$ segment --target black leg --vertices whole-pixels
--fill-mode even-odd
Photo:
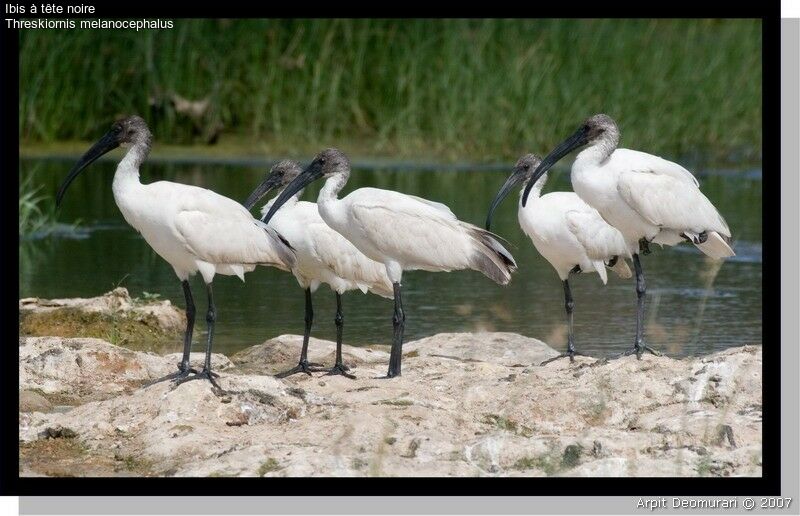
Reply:
[[[565,301],[565,309],[567,318],[568,332],[568,339],[567,352],[572,360],[574,360],[575,349],[573,331],[573,321],[574,301],[572,297],[571,290],[567,279],[563,281]]]
[[[207,284],[208,303],[208,307],[206,316],[206,320],[208,328],[207,343],[204,367],[204,371],[211,371],[211,355],[216,318],[216,310],[213,298],[213,293],[211,284]]]
[[[195,374],[198,372],[190,367],[190,356],[193,332],[196,311],[190,287],[188,280],[183,280],[182,284],[186,305],[186,310],[187,324],[184,336],[184,343],[182,360],[178,365],[178,372],[170,374],[153,381],[148,386],[166,380],[178,380],[186,377],[191,373]]]
[[[649,247],[649,241],[645,238],[641,238],[639,241],[639,249],[641,254],[646,255],[650,255],[651,251]]]
[[[634,254],[633,259],[635,269],[636,281],[637,305],[637,316],[635,342],[634,345],[636,349],[637,356],[640,356],[643,343],[644,322],[645,310],[646,287],[646,283],[638,254]]]
[[[302,372],[310,375],[313,370],[311,366],[319,364],[310,364],[307,359],[308,346],[310,337],[311,330],[313,323],[313,315],[312,294],[310,288],[305,289],[305,324],[304,335],[300,359],[298,365],[293,368],[275,375],[278,378],[284,378],[294,374]]]
[[[636,353],[637,358],[641,359],[641,355],[645,352],[649,352],[659,357],[660,353],[646,345],[643,338],[644,328],[646,284],[639,256],[638,254],[634,254],[633,259],[636,281],[637,305],[637,313],[636,332],[634,346],[630,349],[621,355],[625,356]]]
[[[181,379],[176,383],[180,384],[190,380],[201,379],[206,379],[210,381],[212,385],[218,389],[222,390],[215,380],[219,375],[211,371],[211,356],[216,317],[216,310],[213,298],[213,293],[211,284],[207,284],[208,306],[206,317],[208,328],[208,333],[205,358],[203,370],[194,376]]]
[[[335,319],[335,323],[337,330],[336,353],[335,365],[331,369],[327,370],[327,375],[341,375],[351,379],[355,379],[355,376],[347,372],[350,368],[343,364],[342,352],[343,320],[341,293],[336,292],[336,299],[337,309]]]
[[[566,316],[568,329],[568,340],[566,353],[562,353],[550,359],[544,361],[539,365],[545,365],[558,359],[563,358],[569,358],[572,363],[575,355],[586,356],[577,352],[574,345],[573,324],[574,301],[572,297],[571,290],[567,279],[562,281],[564,291]]]
[[[189,371],[189,365],[191,346],[193,334],[193,330],[195,321],[196,310],[188,280],[184,280],[182,283],[186,304],[186,309],[187,325],[184,337],[184,347],[182,361],[179,365],[179,369],[182,371]]]
[[[401,375],[401,369],[402,349],[405,315],[402,307],[401,292],[401,284],[396,282],[393,285],[394,294],[393,335],[393,341],[390,356],[389,368],[387,375],[388,378],[396,377]]]
[[[341,294],[337,292],[336,295],[336,299],[337,309],[335,317],[335,323],[337,330],[337,334],[336,365],[343,365],[342,352],[341,345],[342,347],[343,327],[343,318]]]

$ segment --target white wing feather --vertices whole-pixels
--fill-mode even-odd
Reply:
[[[630,254],[622,234],[615,228],[607,223],[595,209],[589,211],[569,211],[565,213],[568,228],[584,248],[588,257],[592,260],[601,260],[606,262],[616,256],[623,258],[630,258]]]
[[[206,189],[186,185],[187,189],[181,193],[177,214],[174,219],[175,236],[181,241],[187,250],[201,260],[215,264],[259,264],[270,265],[289,270],[294,262],[293,252],[282,240],[276,231],[257,220],[239,203]]]
[[[620,174],[617,189],[621,196],[629,206],[650,223],[661,228],[675,230],[679,232],[688,231],[694,233],[700,233],[706,231],[716,231],[730,238],[730,231],[728,225],[713,205],[697,186],[664,174],[628,171]]]
[[[426,267],[438,270],[454,270],[468,267],[470,239],[461,228],[460,222],[449,209],[441,209],[443,205],[393,191],[363,188],[352,193],[347,198],[353,220],[360,231],[378,251],[412,267]]]
[[[384,297],[393,297],[393,286],[386,273],[386,269],[384,265],[368,258],[340,234],[325,224],[321,219],[317,222],[311,223],[306,227],[310,241],[310,249],[314,254],[315,258],[331,270],[340,278],[353,282],[363,291],[370,290]]]
[[[679,164],[672,162],[655,155],[633,150],[620,148],[614,151],[610,158],[611,161],[608,165],[619,170],[626,170],[666,176],[671,177],[681,182],[694,185],[695,187],[699,187],[699,182],[689,171]]]

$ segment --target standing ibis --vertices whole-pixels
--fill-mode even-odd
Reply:
[[[631,278],[631,272],[625,260],[631,256],[623,237],[616,229],[605,222],[598,212],[583,201],[573,192],[552,192],[541,196],[541,192],[547,180],[547,173],[541,175],[532,187],[528,203],[523,207],[520,199],[518,218],[521,229],[532,241],[535,248],[554,268],[563,284],[568,330],[567,352],[543,363],[547,363],[558,358],[567,357],[573,362],[575,354],[582,355],[576,351],[573,332],[573,317],[574,303],[569,283],[570,273],[597,272],[604,284],[607,282],[606,266],[611,267],[620,277]],[[541,160],[538,156],[527,154],[519,159],[512,173],[499,190],[489,209],[486,225],[488,231],[495,210],[506,196],[519,185],[527,186]]]
[[[139,169],[151,150],[152,135],[144,120],[138,116],[130,116],[113,124],[110,130],[83,155],[69,173],[59,188],[56,199],[59,206],[68,187],[83,170],[101,156],[120,146],[128,149],[117,167],[112,188],[115,201],[126,221],[141,234],[154,251],[171,265],[182,284],[186,302],[187,325],[184,337],[183,355],[177,372],[164,378],[181,382],[203,378],[219,388],[214,378],[219,376],[211,371],[211,355],[216,317],[216,308],[213,300],[212,283],[215,274],[236,275],[244,281],[244,273],[252,271],[257,265],[272,265],[288,271],[295,263],[294,251],[276,231],[253,217],[240,203],[204,188],[165,181],[144,184],[140,182]],[[191,369],[189,359],[195,316],[195,308],[188,278],[199,272],[205,282],[208,298],[207,322],[208,332],[204,366],[200,372]]]
[[[539,165],[524,191],[522,205],[526,205],[530,192],[540,177],[560,159],[575,149],[585,147],[576,157],[571,170],[571,178],[573,189],[581,199],[598,211],[604,220],[620,231],[632,256],[636,278],[637,306],[637,320],[634,346],[622,355],[636,354],[638,359],[646,351],[658,354],[644,342],[643,332],[646,286],[639,254],[649,254],[649,243],[673,246],[683,241],[690,242],[706,255],[717,260],[735,255],[730,244],[731,232],[723,217],[700,190],[698,181],[690,172],[680,165],[644,152],[618,148],[620,133],[615,121],[607,115],[599,114],[586,119],[574,133],[555,148]]]
[[[369,291],[389,299],[393,298],[393,286],[387,275],[384,265],[365,256],[345,238],[327,225],[321,217],[316,204],[312,202],[298,201],[303,189],[296,191],[271,218],[270,225],[286,238],[296,253],[296,262],[292,271],[301,287],[305,290],[305,329],[300,360],[297,366],[275,376],[284,377],[301,372],[309,374],[313,371],[326,371],[330,374],[355,378],[344,364],[342,358],[342,338],[343,328],[342,295],[346,291],[358,289],[365,293]],[[335,318],[337,333],[336,362],[332,369],[314,369],[307,359],[308,342],[313,321],[312,295],[322,283],[329,285],[336,294],[337,311]],[[299,164],[289,159],[276,164],[260,185],[251,194],[244,204],[249,210],[271,190],[285,187],[303,171]],[[275,198],[261,209],[265,215],[274,203]]]
[[[393,191],[373,188],[359,188],[341,199],[337,196],[347,183],[350,173],[350,162],[345,154],[335,149],[327,149],[318,154],[309,166],[284,189],[262,220],[267,223],[283,204],[298,191],[315,180],[324,177],[326,181],[319,194],[317,203],[320,215],[327,224],[346,238],[366,256],[384,265],[388,276],[393,285],[394,305],[393,326],[394,330],[387,379],[401,374],[401,358],[405,317],[401,297],[401,279],[404,270],[447,271],[466,269],[479,271],[497,283],[503,285],[507,284],[516,268],[514,259],[493,234],[476,226],[458,220],[447,206],[418,197]]]

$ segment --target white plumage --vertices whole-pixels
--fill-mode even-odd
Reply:
[[[573,314],[574,304],[569,283],[570,274],[576,272],[597,272],[604,284],[607,280],[606,266],[608,266],[624,279],[632,276],[625,259],[631,257],[623,237],[616,229],[605,222],[598,212],[583,201],[574,192],[556,192],[540,195],[547,180],[547,174],[542,174],[531,188],[527,203],[523,207],[521,194],[518,209],[518,220],[523,231],[531,240],[538,252],[553,266],[563,284],[568,327],[568,341],[567,352],[559,356],[573,358],[576,353],[573,332]],[[519,159],[512,173],[498,192],[489,209],[486,226],[490,227],[493,213],[502,200],[519,184],[528,184],[541,161],[538,156],[527,154]]]
[[[621,233],[602,219],[598,211],[583,202],[574,192],[553,192],[542,196],[538,196],[547,178],[544,174],[533,188],[527,205],[523,207],[520,199],[518,214],[520,226],[533,243],[538,252],[553,266],[562,281],[566,280],[573,269],[577,266],[581,272],[597,272],[604,284],[607,283],[606,264],[615,260],[614,270],[623,278],[631,278],[631,272],[624,260],[631,257]]]
[[[654,351],[643,343],[643,323],[646,286],[639,258],[639,252],[649,253],[649,244],[674,245],[687,240],[711,258],[720,259],[735,255],[729,244],[731,233],[727,223],[700,189],[697,179],[682,166],[653,155],[637,151],[618,148],[620,134],[616,123],[606,115],[600,114],[588,118],[575,133],[558,145],[538,166],[532,178],[534,182],[561,158],[576,148],[587,146],[577,156],[572,167],[571,178],[574,192],[620,232],[632,257],[636,273],[637,305],[637,326],[634,347],[628,352],[635,352],[640,358],[642,351]],[[523,195],[523,205],[527,204],[529,192],[533,187],[529,183]]]
[[[316,203],[298,200],[299,193],[284,204],[271,220],[269,225],[273,227],[284,236],[295,250],[297,259],[292,271],[302,288],[311,288],[313,293],[323,283],[339,294],[352,290],[359,290],[364,293],[370,292],[392,299],[392,287],[383,265],[368,258],[339,233],[328,226],[320,216]],[[274,198],[261,209],[264,216],[275,200]]]
[[[394,321],[395,330],[388,375],[392,377],[400,374],[403,325],[404,317],[400,295],[400,285],[403,270],[449,271],[464,269],[478,270],[499,284],[507,284],[516,268],[513,258],[492,234],[473,225],[459,221],[445,205],[402,193],[374,188],[361,188],[338,200],[338,195],[347,182],[350,172],[350,163],[346,156],[336,149],[329,149],[320,153],[308,168],[290,184],[273,205],[264,220],[268,222],[277,209],[300,189],[317,178],[328,177],[318,197],[318,210],[325,223],[348,239],[357,249],[371,259],[383,264],[394,287],[395,307]]]
[[[296,253],[296,261],[292,271],[301,287],[307,290],[306,326],[300,360],[298,366],[277,376],[283,377],[299,372],[311,373],[320,369],[313,369],[307,360],[308,343],[313,315],[310,295],[316,291],[320,284],[327,284],[337,294],[337,314],[335,320],[337,327],[337,357],[335,366],[328,370],[329,374],[340,374],[350,377],[346,372],[347,368],[342,362],[341,354],[343,315],[341,309],[341,294],[351,290],[359,290],[364,293],[371,292],[387,298],[393,298],[393,286],[387,275],[385,266],[368,258],[339,233],[328,226],[320,216],[316,203],[300,201],[301,189],[285,202],[270,220],[270,225],[286,238]],[[272,188],[284,187],[300,174],[301,168],[296,162],[285,160],[275,165],[262,183],[244,204],[247,208],[251,207]],[[278,197],[263,205],[262,214],[266,215]]]
[[[361,188],[339,200],[331,187],[336,185],[336,178],[331,178],[321,192],[318,202],[320,214],[328,224],[342,234],[370,258],[385,264],[391,281],[400,283],[403,270],[421,270],[439,272],[467,269],[477,269],[500,284],[506,284],[511,280],[510,254],[484,230],[460,220],[444,205],[397,192],[373,188]]]
[[[735,255],[725,241],[732,236],[728,225],[706,196],[700,191],[698,181],[689,171],[677,164],[646,153],[625,149],[617,149],[604,159],[600,149],[589,147],[578,155],[572,168],[572,182],[575,192],[599,211],[608,222],[619,229],[625,237],[631,253],[637,252],[640,238],[663,245],[674,245],[689,238],[701,251],[713,258],[725,258]],[[708,238],[701,243],[700,235],[704,233]]]
[[[67,188],[79,173],[99,157],[120,145],[129,149],[117,167],[112,187],[115,200],[126,221],[139,232],[156,253],[168,262],[182,282],[187,304],[187,327],[184,339],[184,355],[178,373],[168,377],[183,380],[204,377],[214,383],[210,360],[216,310],[214,306],[211,283],[215,274],[235,275],[244,280],[244,273],[251,271],[258,265],[269,265],[288,270],[294,265],[294,253],[274,229],[257,220],[239,203],[203,188],[163,181],[143,185],[139,179],[139,168],[149,153],[152,137],[146,123],[139,116],[132,116],[115,123],[110,131],[89,150],[73,168],[59,190],[57,200],[59,204]],[[195,309],[187,279],[198,271],[207,285],[209,307],[206,318],[209,326],[205,365],[202,372],[190,378],[189,357]]]
[[[126,221],[139,232],[156,253],[171,264],[180,280],[184,280],[199,271],[206,284],[211,283],[215,274],[236,275],[244,281],[244,273],[252,271],[257,265],[270,265],[287,271],[294,260],[292,251],[281,240],[276,230],[257,220],[238,202],[203,188],[163,181],[146,184],[140,184],[138,170],[127,165],[124,159],[116,171],[113,186],[115,200]]]

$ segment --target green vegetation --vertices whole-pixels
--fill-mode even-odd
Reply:
[[[557,458],[550,455],[544,454],[536,457],[524,457],[517,460],[512,467],[517,470],[524,471],[524,470],[537,469],[542,470],[546,476],[555,476],[559,471],[561,466]]]
[[[268,473],[274,472],[280,470],[282,468],[276,459],[270,457],[260,465],[257,471],[257,475],[261,477],[265,476]]]
[[[405,399],[387,399],[383,400],[379,400],[372,403],[374,405],[387,405],[405,407],[411,406],[415,403],[411,400]]]
[[[136,112],[148,118],[160,143],[171,144],[215,141],[220,131],[223,139],[249,141],[255,150],[274,154],[307,153],[326,145],[339,145],[353,154],[488,161],[514,158],[525,150],[544,152],[589,114],[606,111],[620,122],[624,144],[673,155],[700,152],[724,159],[759,158],[761,135],[761,26],[758,20],[178,20],[173,31],[20,31],[21,74],[18,130],[25,144],[95,139],[118,115]]]
[[[55,205],[52,199],[41,193],[42,189],[41,185],[37,186],[33,185],[33,176],[29,175],[19,182],[19,237],[25,237],[52,227],[56,224],[56,216]]]
[[[528,437],[532,434],[532,430],[524,425],[520,425],[514,420],[495,414],[486,414],[483,418],[482,422],[493,426],[501,430]]]
[[[135,350],[161,352],[174,352],[179,333],[162,328],[155,316],[131,312],[110,314],[84,311],[69,307],[65,307],[44,312],[21,311],[19,317],[19,336],[54,336],[84,338],[89,337],[105,339],[113,344],[127,347]]]
[[[551,445],[549,452],[540,454],[536,456],[528,456],[518,459],[512,466],[513,469],[523,471],[533,469],[537,469],[543,471],[546,476],[553,476],[575,467],[580,463],[580,459],[583,452],[583,447],[577,444],[570,444],[564,449],[563,454],[559,457],[558,450],[555,445]]]

